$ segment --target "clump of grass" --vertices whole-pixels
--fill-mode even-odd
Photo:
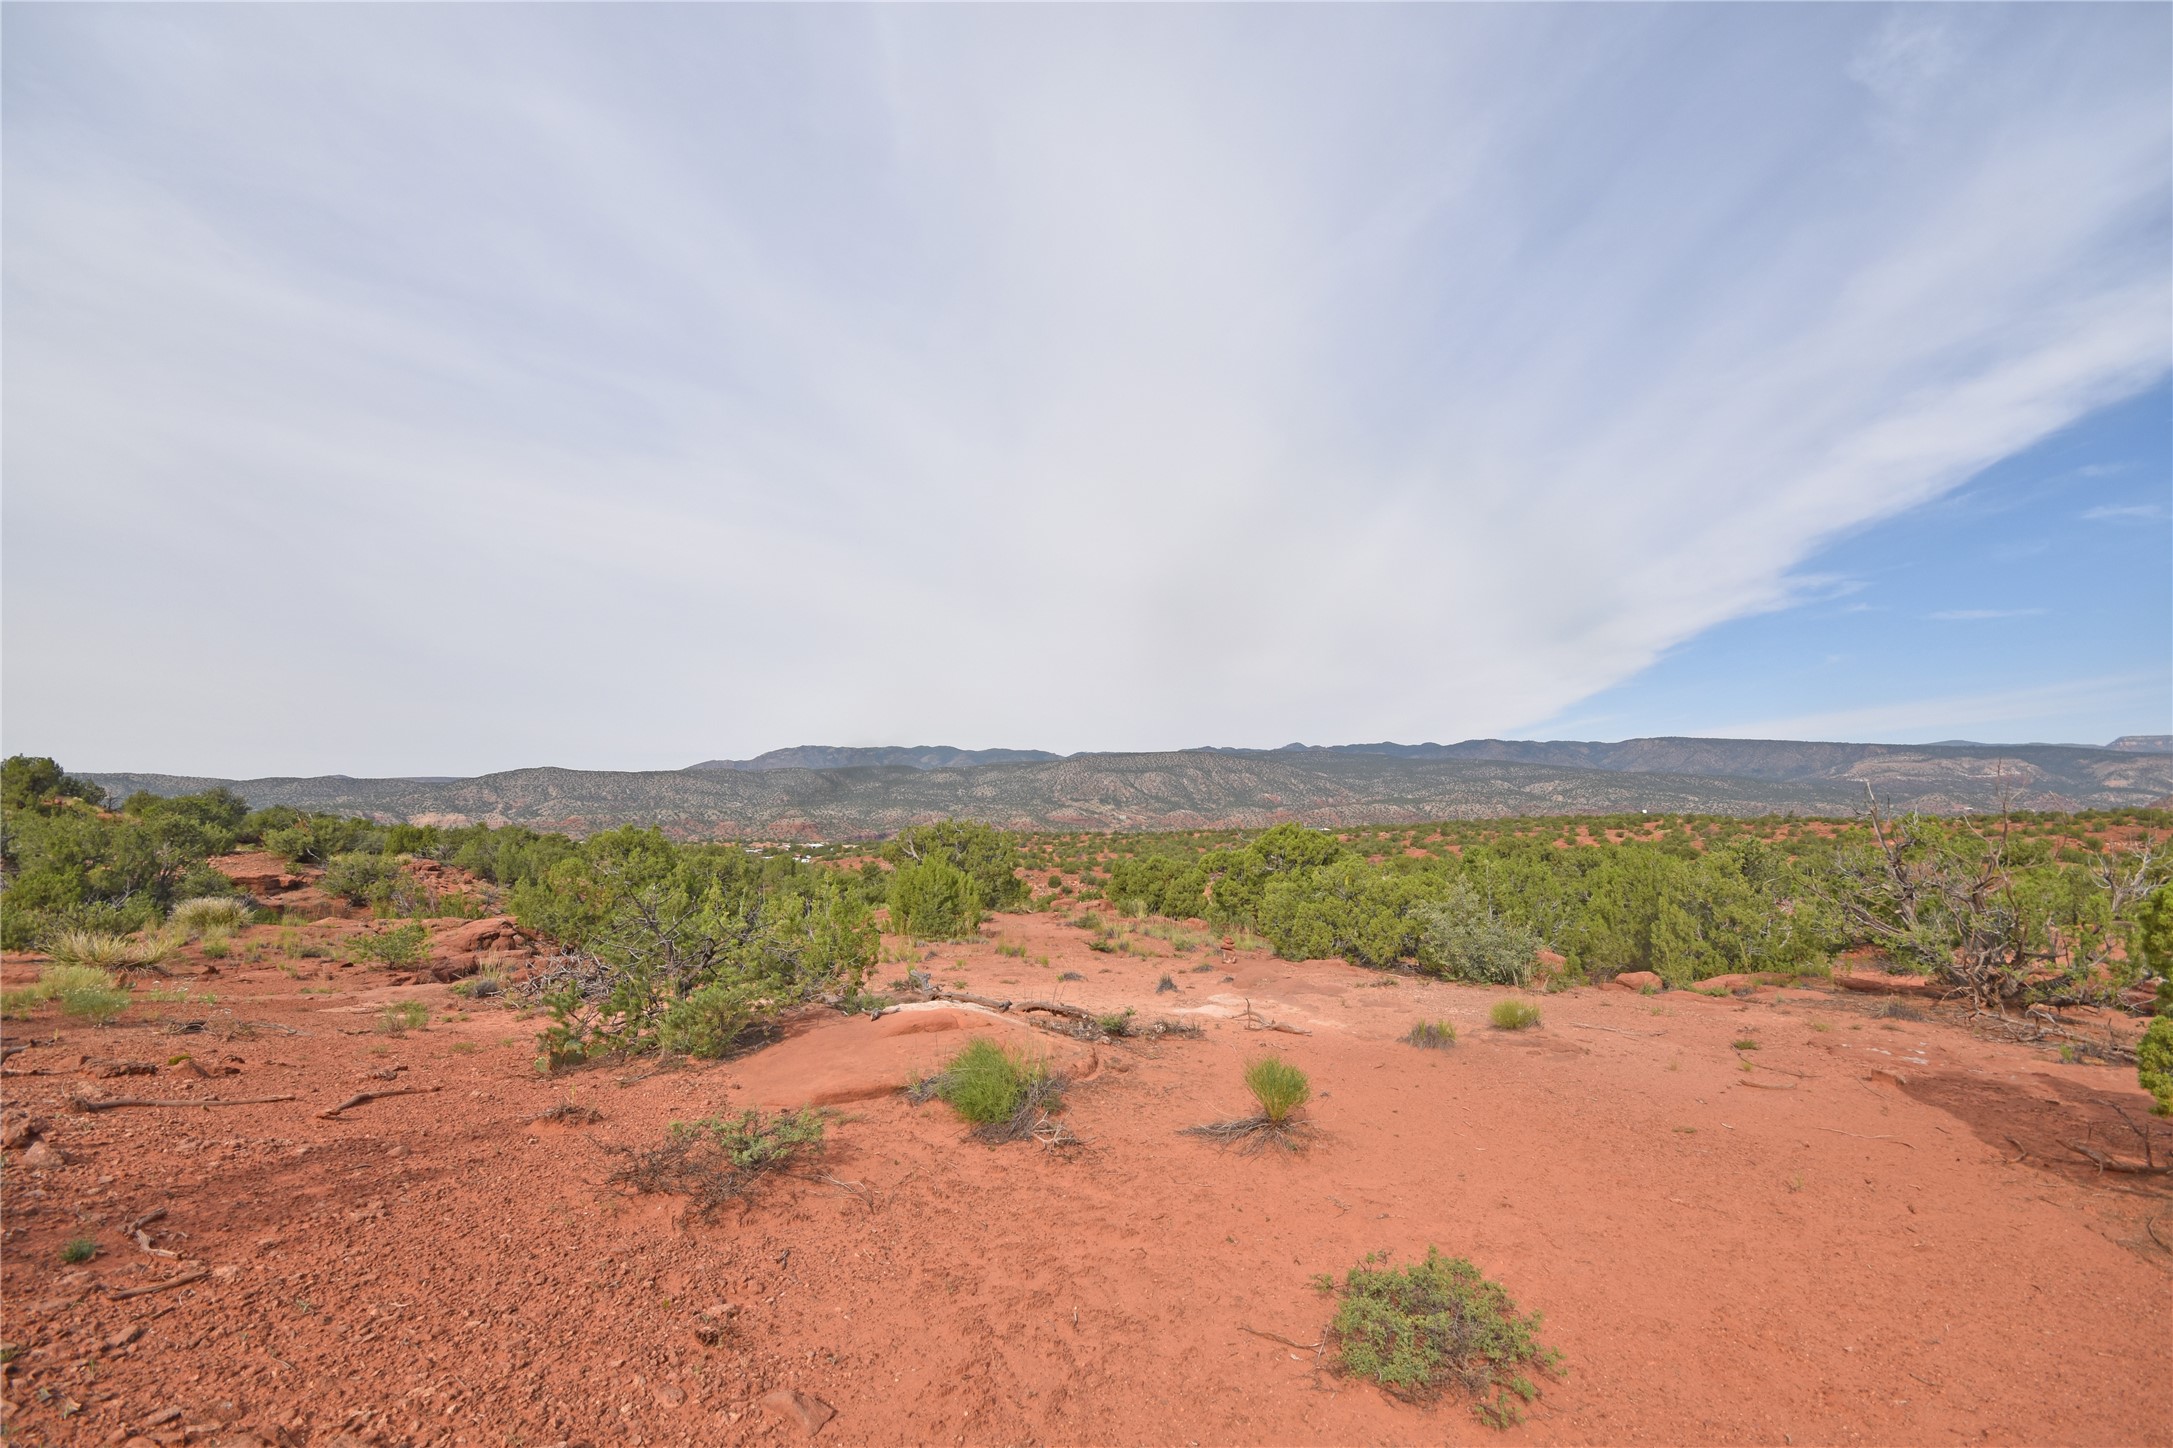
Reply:
[[[61,1249],[59,1254],[63,1263],[76,1264],[88,1261],[95,1257],[99,1250],[96,1241],[89,1238],[75,1238],[68,1241]]]
[[[1870,1014],[1877,1018],[1921,1022],[1929,1019],[1928,1013],[1912,1003],[1897,997],[1888,997],[1872,1008]]]
[[[1017,958],[1023,958],[1026,954],[1026,949],[1023,943],[1007,940],[997,942],[996,949],[997,953],[1002,956]]]
[[[1105,1035],[1118,1038],[1128,1037],[1134,1033],[1135,1013],[1134,1008],[1126,1007],[1117,1012],[1096,1016],[1093,1023]]]
[[[427,952],[428,929],[419,921],[410,921],[390,930],[350,937],[346,943],[356,958],[375,960],[389,967],[400,967],[418,963]]]
[[[800,1154],[821,1152],[824,1136],[823,1114],[813,1107],[767,1116],[754,1108],[735,1116],[706,1118],[691,1125],[673,1122],[663,1145],[636,1156],[610,1180],[629,1184],[638,1192],[666,1192],[690,1197],[696,1215],[706,1217],[747,1192],[765,1176],[785,1170]]]
[[[1315,1283],[1325,1292],[1340,1293],[1341,1301],[1328,1330],[1339,1370],[1373,1380],[1394,1395],[1416,1402],[1432,1401],[1452,1386],[1472,1395],[1474,1412],[1488,1425],[1504,1429],[1522,1418],[1522,1404],[1536,1400],[1539,1390],[1522,1369],[1558,1376],[1561,1355],[1537,1344],[1541,1314],[1523,1315],[1501,1285],[1487,1280],[1469,1260],[1444,1257],[1431,1246],[1424,1261],[1399,1269],[1388,1266],[1386,1253],[1373,1253],[1349,1271],[1340,1287],[1324,1273]]]
[[[1760,1042],[1754,1038],[1746,1036],[1732,1041],[1732,1048],[1738,1051],[1744,1051],[1760,1049]]]
[[[1084,973],[1075,971],[1064,971],[1059,974],[1058,982],[1079,981],[1085,979]]]
[[[203,932],[199,942],[201,954],[210,959],[224,959],[231,954],[230,933],[222,927],[212,927]]]
[[[1260,1109],[1253,1115],[1184,1129],[1185,1133],[1209,1138],[1225,1145],[1239,1144],[1248,1154],[1271,1142],[1293,1151],[1302,1150],[1311,1134],[1310,1124],[1296,1118],[1297,1111],[1311,1098],[1310,1084],[1305,1072],[1278,1057],[1268,1056],[1255,1060],[1246,1067],[1243,1081]]]
[[[427,1003],[417,1000],[407,1000],[387,1004],[382,1010],[377,1029],[384,1034],[401,1035],[411,1029],[426,1029],[429,1023],[430,1011]]]
[[[169,912],[168,923],[191,937],[201,937],[212,931],[232,931],[248,925],[248,911],[243,901],[235,897],[203,896],[180,902]]]
[[[57,965],[107,970],[134,970],[155,967],[171,953],[171,942],[155,932],[126,935],[87,929],[69,928],[56,931],[44,941],[46,952]]]
[[[46,999],[55,1002],[66,1016],[103,1025],[124,1011],[133,999],[131,991],[107,970],[81,964],[57,964],[44,968],[36,985],[10,994],[16,996],[22,1010]]]
[[[1512,1031],[1525,1029],[1538,1025],[1541,1019],[1541,1014],[1538,1008],[1530,1003],[1514,999],[1505,999],[1495,1003],[1490,1012],[1490,1024],[1497,1029]]]
[[[1415,1022],[1403,1038],[1405,1044],[1428,1049],[1448,1049],[1457,1043],[1457,1030],[1453,1023],[1445,1020]]]
[[[1165,973],[1159,979],[1156,986],[1156,993],[1176,992],[1179,988],[1170,974]]]
[[[936,1075],[917,1083],[908,1094],[917,1103],[933,1098],[942,1100],[973,1126],[973,1136],[992,1145],[1034,1136],[1053,1143],[1076,1139],[1051,1119],[1061,1111],[1066,1079],[1052,1072],[1045,1058],[1031,1057],[984,1038],[969,1043]]]

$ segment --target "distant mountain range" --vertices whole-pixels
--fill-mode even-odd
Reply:
[[[620,772],[535,768],[450,780],[321,777],[230,780],[127,773],[88,776],[114,793],[179,794],[225,784],[259,807],[274,804],[419,822],[506,824],[583,834],[624,824],[657,825],[686,838],[860,839],[949,816],[1026,829],[1252,828],[1288,819],[1323,826],[1530,814],[1660,812],[1848,814],[1863,804],[1867,784],[1892,807],[1937,812],[2145,807],[2173,798],[2173,752],[2063,745],[1892,745],[1655,737],[1611,743],[1482,740],[1449,745],[1371,745],[1056,756],[1037,751],[967,751],[938,746],[866,750],[810,746],[745,761],[713,761],[675,771]]]
[[[708,760],[689,767],[696,770],[764,771],[795,768],[818,769],[895,766],[923,769],[971,767],[984,764],[1051,761],[1064,757],[1047,751],[1008,749],[965,750],[949,746],[844,747],[807,745],[773,750],[748,760]]]

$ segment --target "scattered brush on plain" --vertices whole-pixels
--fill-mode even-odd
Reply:
[[[1522,1369],[1559,1377],[1561,1354],[1536,1343],[1541,1314],[1522,1315],[1501,1286],[1486,1279],[1468,1260],[1444,1257],[1430,1246],[1425,1260],[1400,1269],[1388,1267],[1386,1253],[1373,1253],[1349,1272],[1340,1287],[1324,1273],[1315,1286],[1342,1298],[1327,1334],[1341,1371],[1373,1380],[1395,1395],[1414,1402],[1430,1402],[1452,1386],[1472,1395],[1474,1412],[1488,1425],[1504,1429],[1522,1418],[1522,1404],[1535,1400],[1539,1390]]]
[[[1443,1020],[1421,1021],[1414,1023],[1403,1038],[1405,1043],[1417,1047],[1429,1049],[1449,1049],[1457,1043],[1457,1030],[1453,1023]]]
[[[1051,1071],[1045,1058],[1032,1058],[984,1038],[971,1042],[947,1063],[944,1070],[915,1084],[907,1094],[916,1104],[939,1098],[972,1125],[974,1138],[994,1145],[1033,1137],[1049,1145],[1071,1144],[1079,1139],[1054,1118],[1062,1109],[1067,1080]]]
[[[1537,1007],[1521,1000],[1505,999],[1495,1003],[1490,1012],[1490,1022],[1493,1028],[1510,1031],[1522,1030],[1538,1025],[1541,1019],[1541,1013]]]
[[[611,1178],[644,1193],[669,1193],[689,1197],[696,1215],[705,1217],[746,1194],[767,1175],[782,1173],[801,1155],[821,1152],[824,1139],[823,1114],[810,1106],[768,1117],[755,1108],[735,1116],[707,1118],[693,1124],[673,1122],[663,1145],[637,1155]]]
[[[1310,1124],[1297,1118],[1296,1113],[1311,1097],[1309,1080],[1304,1071],[1274,1056],[1257,1059],[1245,1069],[1244,1079],[1260,1110],[1254,1115],[1184,1129],[1186,1134],[1202,1136],[1226,1145],[1237,1144],[1248,1154],[1271,1142],[1291,1151],[1302,1150],[1313,1131]]]
[[[403,1035],[409,1029],[427,1029],[430,1017],[429,1007],[424,1001],[410,1000],[386,1004],[381,1012],[378,1028],[381,1033]]]

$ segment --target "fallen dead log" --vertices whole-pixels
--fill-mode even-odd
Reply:
[[[109,1295],[115,1299],[125,1299],[162,1292],[204,1280],[211,1275],[209,1269],[198,1268],[158,1283],[129,1288],[108,1288]]]
[[[442,1090],[441,1086],[434,1085],[419,1087],[404,1087],[381,1090],[360,1092],[334,1106],[317,1113],[320,1118],[330,1119],[349,1109],[381,1099],[416,1094],[429,1094]]]
[[[1067,1017],[1078,1021],[1091,1022],[1098,1020],[1095,1013],[1080,1006],[1058,1001],[1022,1001],[1014,1003],[1012,1009],[1023,1012],[1043,1012]]]
[[[155,1099],[151,1098],[106,1098],[70,1097],[67,1104],[71,1110],[82,1112],[96,1112],[129,1107],[202,1107],[260,1105],[294,1101],[298,1099],[293,1093],[258,1097],[244,1098]]]
[[[1008,1012],[1013,1009],[1013,1002],[939,986],[932,986],[928,992],[929,998],[953,1001],[975,1005],[1000,1012]]]
[[[2160,1175],[2173,1174],[2173,1166],[2162,1166],[2141,1164],[2121,1160],[2081,1143],[2069,1142],[2068,1147],[2092,1162],[2102,1171],[2139,1175]]]

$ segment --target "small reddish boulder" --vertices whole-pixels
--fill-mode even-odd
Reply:
[[[775,1416],[797,1423],[809,1437],[815,1436],[835,1415],[835,1410],[825,1402],[797,1390],[781,1388],[764,1395],[760,1403]]]
[[[1658,992],[1664,988],[1664,982],[1656,973],[1648,971],[1623,972],[1614,977],[1612,984],[1623,989],[1642,994]]]

